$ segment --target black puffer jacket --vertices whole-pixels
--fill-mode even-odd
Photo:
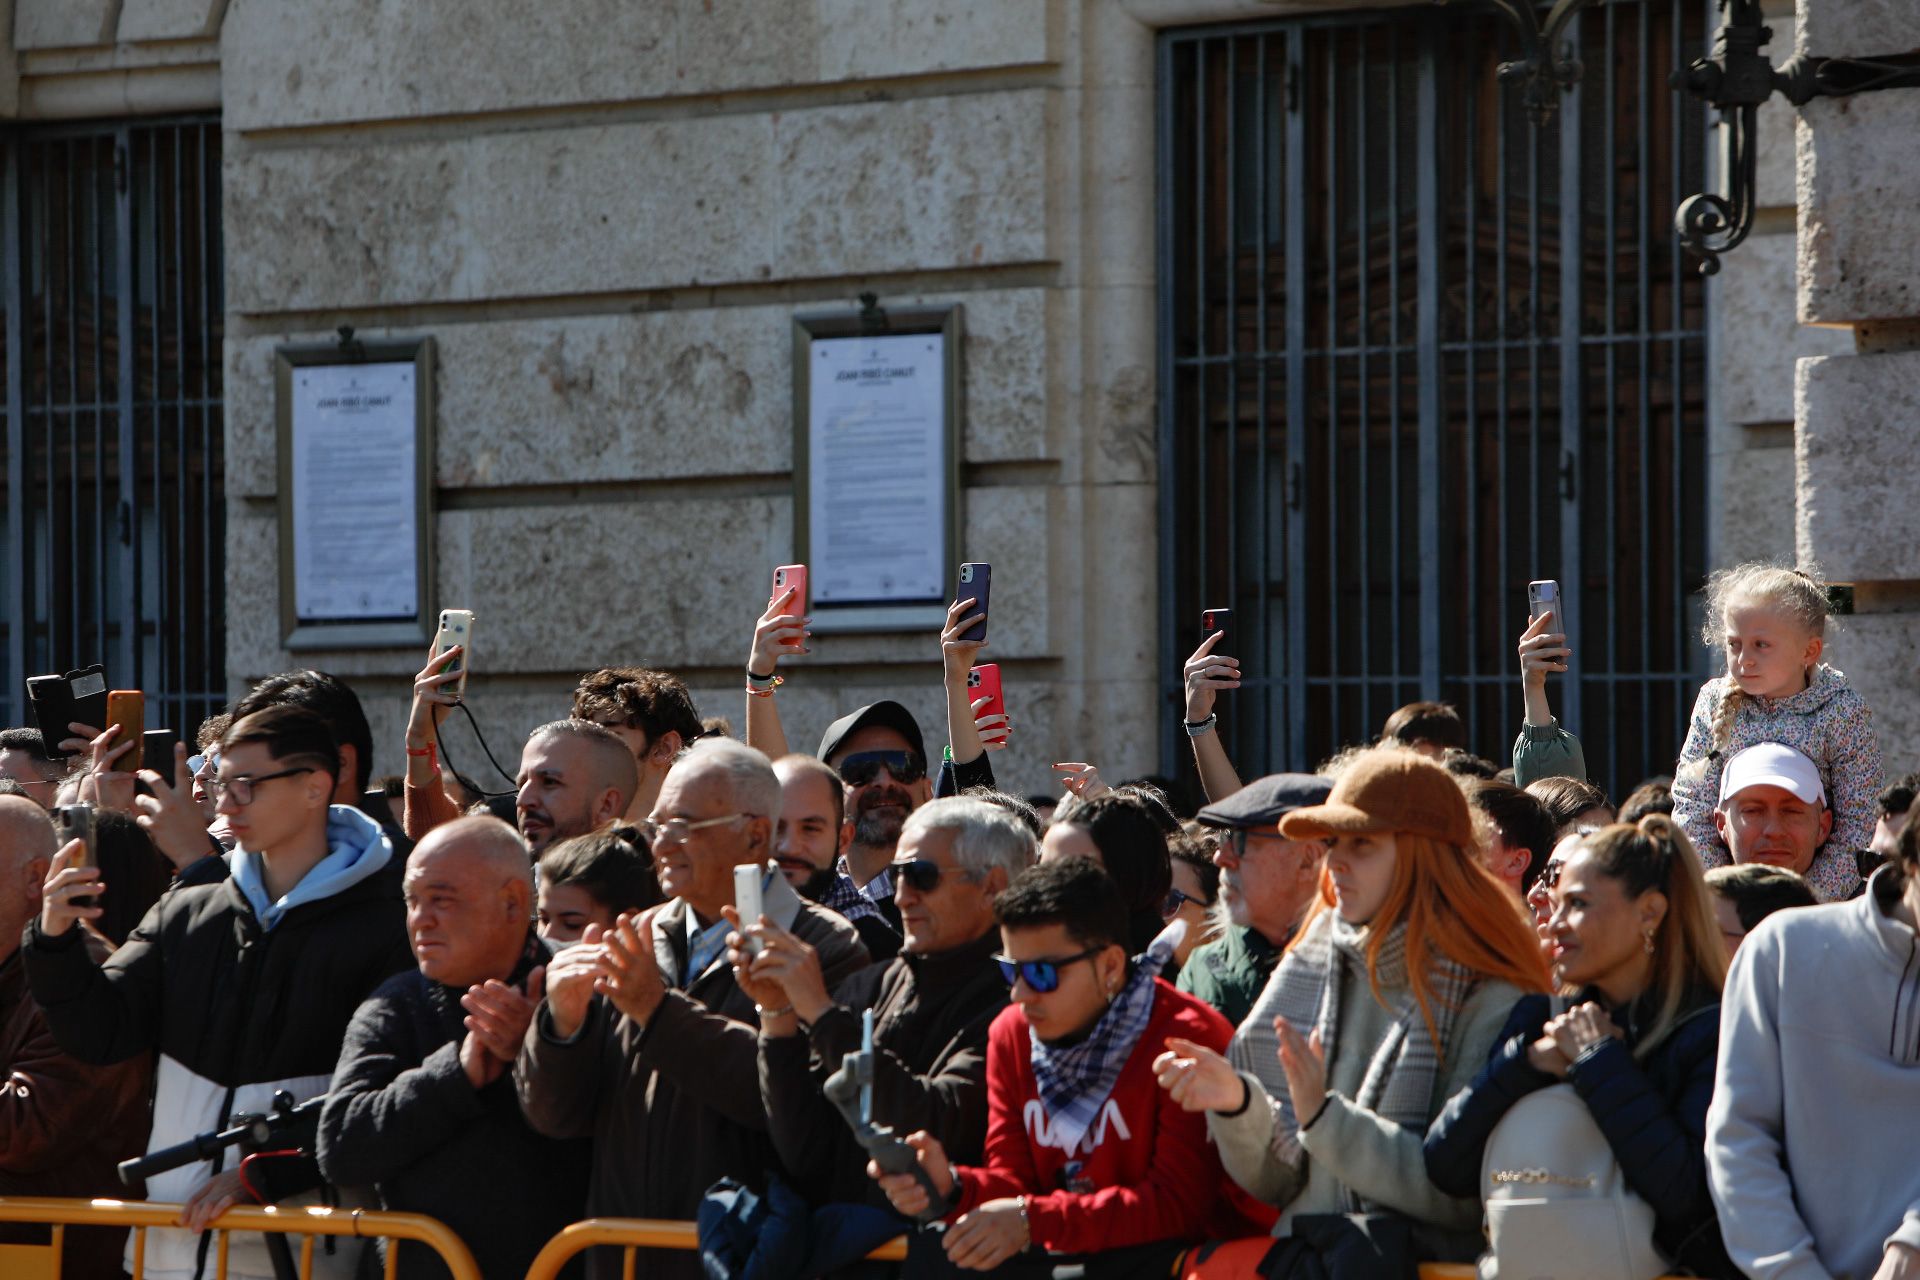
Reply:
[[[413,965],[404,925],[404,908],[383,871],[392,849],[370,821],[336,808],[334,818],[364,844],[363,858],[334,893],[289,907],[273,928],[265,928],[235,879],[164,894],[125,942],[103,965],[94,963],[75,929],[51,939],[29,924],[21,951],[32,992],[61,1048],[81,1061],[109,1065],[157,1049],[151,1151],[222,1126],[234,1111],[266,1111],[276,1088],[302,1101],[325,1093],[348,1025],[360,1003],[389,977]],[[149,1235],[149,1273],[192,1272],[198,1268],[199,1239],[184,1232],[156,1230]],[[148,1178],[149,1199],[183,1201],[217,1168],[209,1161]],[[233,1274],[271,1274],[259,1236],[234,1236]]]
[[[1703,1277],[1739,1277],[1725,1251],[1707,1181],[1705,1150],[1706,1113],[1713,1092],[1718,1043],[1719,1009],[1717,993],[1704,993],[1687,1003],[1692,1013],[1641,1061],[1631,1051],[1653,1014],[1647,996],[1610,1014],[1628,1039],[1609,1038],[1589,1048],[1570,1067],[1567,1079],[1586,1103],[1611,1148],[1629,1186],[1656,1211],[1655,1242],[1669,1259]],[[1452,1098],[1430,1128],[1424,1148],[1427,1173],[1438,1188],[1456,1196],[1479,1194],[1483,1152],[1498,1121],[1525,1095],[1559,1082],[1527,1062],[1527,1046],[1541,1036],[1552,1012],[1548,996],[1527,996],[1516,1004],[1487,1065],[1468,1088]],[[1601,999],[1589,990],[1578,999]]]

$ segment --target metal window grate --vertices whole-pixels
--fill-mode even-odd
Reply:
[[[0,581],[6,660],[0,707],[7,723],[25,722],[24,676],[104,661],[112,685],[146,690],[149,725],[174,728],[189,740],[200,721],[224,703],[223,320],[219,125],[214,120],[17,130],[0,134],[3,162],[5,378],[6,557]]]
[[[1385,11],[1168,32],[1160,41],[1160,172],[1163,651],[1169,655],[1164,763],[1180,763],[1178,660],[1197,644],[1200,610],[1230,604],[1246,683],[1225,705],[1222,728],[1243,775],[1310,766],[1344,745],[1371,739],[1394,707],[1423,696],[1456,704],[1477,752],[1504,762],[1521,717],[1514,645],[1526,621],[1525,581],[1557,577],[1567,592],[1577,651],[1574,678],[1550,682],[1556,713],[1583,739],[1596,782],[1617,789],[1672,768],[1699,673],[1692,602],[1705,574],[1706,293],[1674,239],[1668,211],[1705,178],[1706,117],[1665,82],[1704,47],[1708,7],[1697,0],[1615,0],[1583,15],[1574,34],[1586,78],[1543,131],[1495,75],[1512,42],[1494,15],[1459,7]]]

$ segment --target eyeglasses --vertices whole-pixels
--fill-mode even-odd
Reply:
[[[1004,980],[1010,988],[1019,980],[1023,980],[1033,992],[1046,995],[1058,989],[1060,982],[1060,970],[1065,966],[1097,955],[1106,948],[1092,948],[1074,955],[1056,959],[1020,961],[1001,955],[994,957],[1000,968]]]
[[[842,760],[837,770],[847,786],[858,787],[868,785],[875,780],[881,767],[885,767],[894,782],[907,785],[926,777],[926,763],[917,753],[900,750],[878,750],[852,754]]]
[[[302,766],[256,776],[241,775],[225,778],[216,776],[206,780],[205,789],[217,806],[229,797],[237,807],[245,807],[251,804],[255,797],[255,789],[260,783],[317,771],[314,766]]]
[[[734,813],[691,823],[681,818],[673,818],[663,822],[657,822],[649,817],[634,824],[652,848],[664,843],[678,844],[687,841],[694,831],[719,825],[739,822],[751,816],[743,813]]]
[[[1163,920],[1170,920],[1178,914],[1184,904],[1190,903],[1203,909],[1210,905],[1203,900],[1187,894],[1174,887],[1169,892],[1163,904],[1162,913]]]
[[[1536,885],[1547,890],[1552,890],[1556,888],[1559,880],[1563,863],[1558,861],[1549,861],[1536,880]]]
[[[1236,828],[1226,832],[1227,842],[1236,859],[1244,860],[1246,856],[1246,847],[1249,839],[1287,842],[1287,838],[1276,832],[1252,831],[1242,828]]]
[[[890,869],[897,881],[910,887],[918,894],[930,894],[938,888],[947,869],[932,861],[921,859],[896,861],[890,864]]]

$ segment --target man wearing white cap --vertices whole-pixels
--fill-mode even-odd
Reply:
[[[1779,743],[1759,743],[1736,754],[1725,765],[1714,821],[1736,864],[1757,863],[1779,866],[1806,877],[1831,831],[1834,818],[1816,765],[1799,751]],[[1848,856],[1845,850],[1828,850],[1828,856]],[[1852,895],[1826,893],[1823,901]]]

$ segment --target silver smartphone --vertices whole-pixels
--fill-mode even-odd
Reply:
[[[743,935],[748,927],[757,923],[764,913],[762,893],[765,868],[759,864],[742,864],[734,867],[734,889],[735,905]],[[760,942],[756,937],[747,936],[747,949],[756,955],[760,949]]]
[[[1530,622],[1538,619],[1546,612],[1554,613],[1553,632],[1572,638],[1559,584],[1556,580],[1533,580],[1527,585]]]

